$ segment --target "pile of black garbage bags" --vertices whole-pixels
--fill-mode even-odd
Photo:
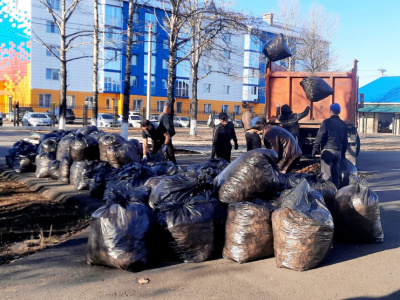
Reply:
[[[307,174],[303,173],[281,174],[276,166],[277,155],[273,150],[257,149],[244,153],[230,164],[222,159],[211,159],[202,164],[197,164],[182,168],[165,161],[141,162],[141,146],[137,140],[126,141],[116,134],[106,134],[93,127],[85,127],[75,132],[54,132],[44,135],[39,146],[33,147],[16,143],[9,152],[7,160],[11,168],[15,166],[18,155],[26,155],[32,164],[31,171],[36,164],[36,176],[57,179],[61,182],[74,184],[77,190],[88,189],[92,195],[103,199],[104,205],[92,214],[91,226],[87,250],[88,263],[136,271],[166,261],[198,262],[223,257],[240,263],[275,256],[277,266],[300,271],[311,269],[321,263],[328,254],[333,242],[358,243],[382,243],[384,237],[380,221],[379,200],[366,181],[358,177],[356,167],[345,159],[342,164],[342,187],[338,190],[332,182],[321,180],[321,174]],[[31,157],[36,152],[36,159]]]

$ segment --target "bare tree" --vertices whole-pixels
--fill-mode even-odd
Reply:
[[[67,0],[60,0],[61,4],[60,13],[54,10],[49,1],[45,0],[39,0],[45,7],[51,16],[56,26],[57,26],[60,38],[60,47],[56,49],[47,43],[37,35],[34,33],[39,43],[45,46],[50,53],[60,61],[60,77],[61,81],[60,86],[60,100],[59,123],[59,129],[65,129],[66,120],[67,98],[67,63],[77,59],[92,57],[89,55],[83,55],[76,57],[67,58],[67,52],[72,49],[77,47],[85,43],[79,42],[75,43],[77,39],[79,39],[85,36],[91,36],[92,32],[87,30],[81,30],[69,32],[67,34],[67,24],[79,4],[83,0],[73,0],[69,1],[67,6]]]
[[[94,17],[93,43],[93,92],[92,111],[92,115],[91,124],[97,127],[98,109],[98,64],[99,56],[98,58],[99,46],[99,23],[98,16],[99,18],[98,11],[98,0],[94,0],[94,7],[93,11]]]

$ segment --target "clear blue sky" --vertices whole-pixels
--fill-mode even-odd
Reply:
[[[360,87],[378,78],[381,74],[377,70],[382,67],[386,69],[385,76],[400,76],[400,0],[384,0],[380,1],[372,0],[299,0],[304,16],[312,3],[316,2],[324,7],[328,13],[333,13],[338,15],[339,19],[338,31],[335,39],[335,48],[339,50],[341,65],[346,65],[351,69],[353,59],[359,60],[358,69],[359,69]],[[278,0],[236,0],[237,6],[242,9],[247,9],[257,15],[261,15],[268,12],[276,12],[278,7]]]

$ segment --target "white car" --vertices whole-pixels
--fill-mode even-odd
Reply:
[[[175,123],[176,124],[180,127],[188,127],[190,126],[189,117],[183,116],[174,116],[174,124],[176,127]]]
[[[143,119],[140,115],[139,115],[131,114],[133,115],[129,115],[129,120],[128,118],[129,126],[129,127],[140,128],[141,126],[140,124]]]
[[[114,117],[112,113],[99,113],[98,116],[97,122],[99,127],[113,127],[114,121]],[[117,126],[119,126],[121,125],[120,120],[117,120]]]
[[[22,120],[23,127],[24,126],[49,126],[51,125],[51,121],[49,116],[44,113],[26,112],[23,117]]]

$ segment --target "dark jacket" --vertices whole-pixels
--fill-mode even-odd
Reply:
[[[281,123],[283,128],[290,132],[294,137],[298,137],[299,135],[299,125],[298,121],[305,117],[309,114],[310,108],[311,107],[307,107],[302,113],[294,113],[287,115],[283,115],[283,114],[278,116],[278,119]]]
[[[277,165],[284,174],[295,159],[301,156],[302,152],[296,141],[292,135],[288,131],[283,128],[276,126],[267,125],[266,129],[264,129],[263,136],[264,144],[267,149],[273,150],[278,154],[278,158]]]
[[[227,125],[219,124],[215,129],[212,147],[212,157],[216,156],[221,157],[229,161],[230,161],[231,150],[232,148],[231,140],[233,139],[234,143],[237,144],[237,139],[233,123],[229,121]]]
[[[163,113],[162,112],[159,116],[159,125],[164,126],[172,138],[175,134],[174,124],[170,115]]]
[[[317,134],[314,145],[314,153],[318,149],[318,145],[321,143],[322,149],[329,149],[341,151],[343,157],[344,157],[347,149],[348,138],[347,137],[347,126],[345,122],[340,119],[338,115],[332,115],[331,117],[323,121],[319,130]]]

